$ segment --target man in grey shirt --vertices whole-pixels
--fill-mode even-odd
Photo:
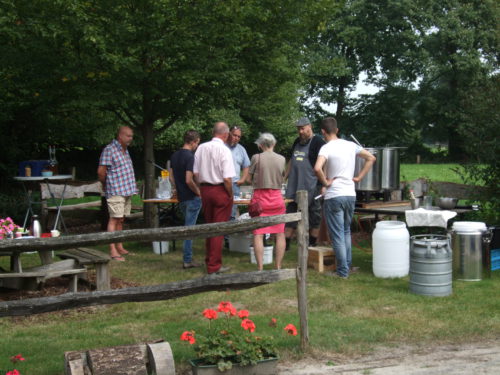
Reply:
[[[285,174],[285,179],[288,179],[285,197],[291,199],[295,199],[296,192],[300,190],[305,190],[308,192],[309,208],[309,219],[310,229],[309,246],[316,246],[321,220],[321,205],[320,201],[313,198],[321,193],[321,186],[318,181],[313,169],[317,159],[320,148],[326,143],[321,137],[314,134],[311,123],[308,118],[304,117],[297,121],[296,125],[299,136],[295,141],[292,147],[292,155]],[[285,232],[287,247],[287,251],[289,248],[290,241],[296,227],[296,222],[292,223],[287,223]],[[287,213],[297,212],[297,204],[293,202],[287,205]]]

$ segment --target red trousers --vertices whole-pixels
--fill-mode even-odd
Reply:
[[[202,185],[200,188],[204,218],[206,223],[226,222],[230,216],[233,203],[233,197],[230,197],[223,185],[211,186],[206,186]],[[207,269],[207,273],[213,273],[218,271],[222,265],[222,256],[223,236],[213,237],[207,238],[205,242],[206,250],[206,254],[205,261]]]

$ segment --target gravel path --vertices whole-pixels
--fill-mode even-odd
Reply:
[[[279,368],[279,375],[322,375],[327,374],[370,375],[490,375],[500,375],[500,338],[499,340],[482,343],[428,347],[404,347],[379,349],[369,355],[341,363],[340,361],[330,360],[333,364],[327,365],[328,359],[320,360],[305,359],[295,363],[280,363]]]

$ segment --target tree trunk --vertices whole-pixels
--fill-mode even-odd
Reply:
[[[153,164],[155,162],[154,153],[154,139],[153,122],[146,119],[142,125],[142,132],[144,144],[144,198],[146,199],[155,197],[155,168]],[[144,212],[144,219],[146,227],[150,227],[153,228],[158,226],[158,211],[155,204],[148,203],[144,203],[143,214]]]

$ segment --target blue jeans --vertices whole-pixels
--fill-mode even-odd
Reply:
[[[192,199],[185,201],[179,203],[180,208],[185,218],[184,223],[185,226],[190,226],[195,225],[202,205],[200,197],[196,197]],[[184,263],[192,263],[192,240],[184,240],[183,249],[183,259]]]
[[[347,277],[349,274],[349,270],[352,264],[351,232],[350,228],[355,206],[356,197],[352,196],[342,196],[324,200],[324,212],[329,233],[332,243],[336,258],[337,272],[338,276]]]
[[[240,192],[240,186],[233,182],[233,196],[239,196]],[[231,215],[229,219],[230,220],[235,220],[237,212],[237,205],[234,205],[232,206]]]

